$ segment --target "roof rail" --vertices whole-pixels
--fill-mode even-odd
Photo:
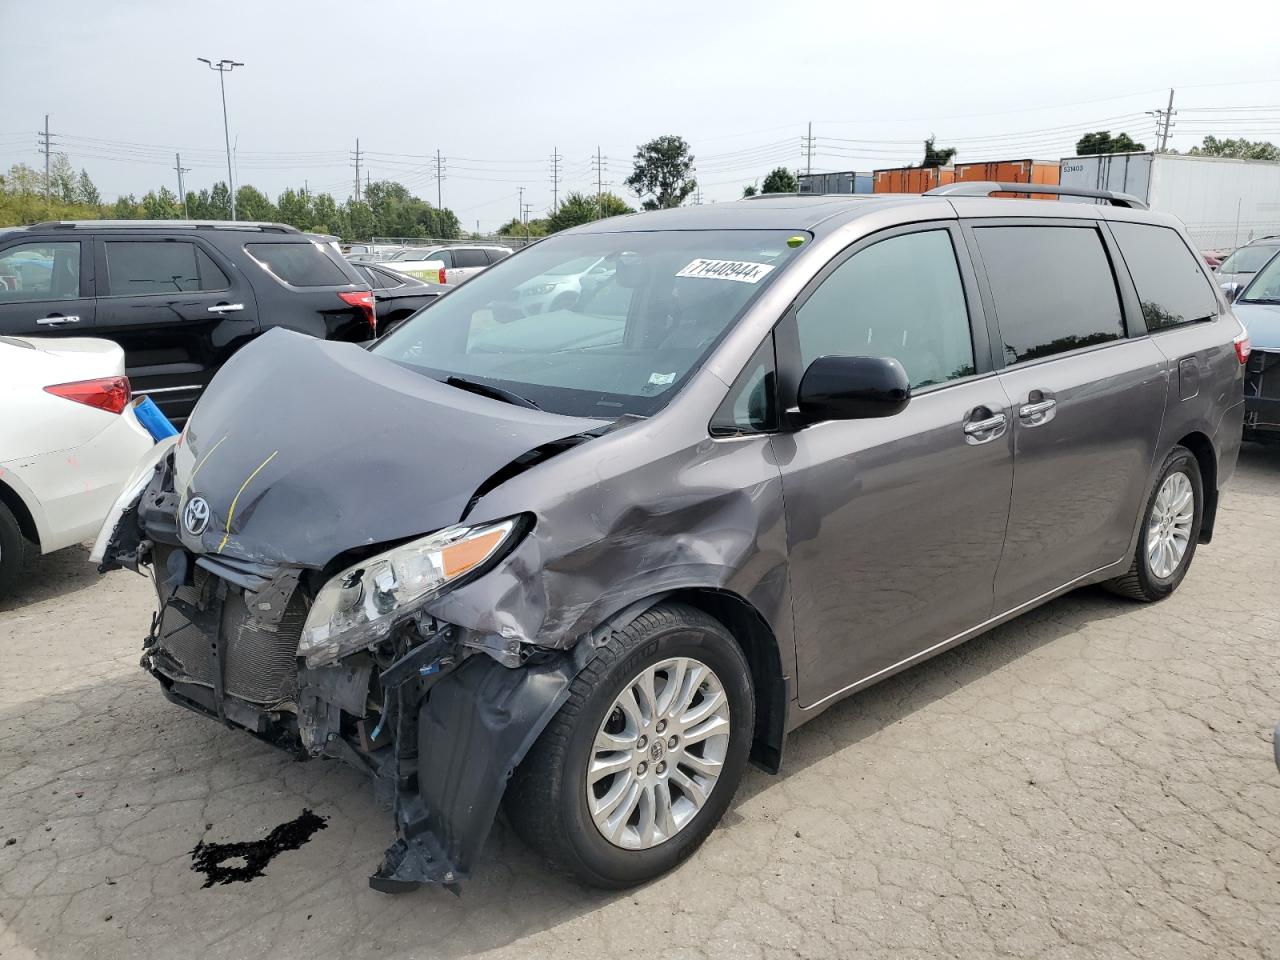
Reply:
[[[103,229],[156,228],[185,229],[213,229],[236,230],[254,229],[264,231],[301,233],[296,227],[281,223],[249,221],[195,220],[121,220],[103,219],[101,220],[83,220],[47,221],[31,224],[29,228],[54,229],[76,229],[80,228]]]
[[[945,197],[986,197],[995,192],[1030,194],[1047,194],[1105,200],[1116,206],[1142,210],[1148,209],[1148,205],[1133,195],[1118,192],[1044,184],[1011,183],[987,181],[967,181],[954,183],[934,188],[926,192],[924,196]]]

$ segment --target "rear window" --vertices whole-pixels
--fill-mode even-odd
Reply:
[[[1125,337],[1125,330],[1113,273],[1100,235],[1095,227],[1021,226],[980,227],[974,231],[989,280],[1007,363],[1025,362]]]
[[[483,250],[461,248],[453,251],[454,255],[454,265],[459,268],[485,267],[490,264]]]
[[[493,248],[489,248],[485,251],[490,263],[496,263],[510,254],[508,250]]]
[[[351,281],[323,250],[319,245],[308,242],[267,242],[246,244],[246,251],[266,269],[283,282],[296,287],[310,287],[348,285]]]
[[[1175,230],[1161,226],[1135,223],[1113,222],[1111,226],[1137,291],[1147,329],[1155,331],[1217,316],[1217,299],[1195,256]]]

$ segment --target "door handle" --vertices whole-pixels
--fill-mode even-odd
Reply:
[[[53,326],[79,322],[81,317],[74,315],[70,316],[50,316],[36,320],[37,325],[42,325]]]
[[[963,427],[967,442],[974,444],[987,442],[996,438],[1002,434],[1007,421],[1006,415],[1000,412],[985,418],[966,422]]]
[[[1036,426],[1046,422],[1051,418],[1051,414],[1056,406],[1056,399],[1048,398],[1042,400],[1025,404],[1020,407],[1018,413],[1020,419],[1029,426]]]
[[[226,313],[242,311],[245,307],[241,302],[234,304],[218,304],[207,308],[209,312],[222,314]]]

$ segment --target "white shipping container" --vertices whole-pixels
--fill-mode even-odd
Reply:
[[[1061,185],[1125,192],[1145,201],[1152,210],[1173,214],[1183,221],[1193,241],[1202,250],[1230,249],[1261,236],[1280,235],[1280,163],[1170,154],[1132,153],[1063,158],[1060,168]]]

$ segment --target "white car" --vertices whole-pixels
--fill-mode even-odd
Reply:
[[[382,265],[427,281],[442,284],[459,284],[513,253],[510,248],[496,245],[454,245],[404,249],[393,254],[383,261]]]
[[[587,256],[568,261],[553,268],[548,272],[534,277],[517,288],[520,312],[530,315],[558,309],[568,309],[579,303],[582,295],[592,295],[615,274],[616,265],[605,257]]]
[[[84,338],[19,338],[0,336],[0,597],[11,591],[28,558],[38,553],[47,553],[94,537],[124,482],[154,443],[133,412],[122,347],[108,340]]]

